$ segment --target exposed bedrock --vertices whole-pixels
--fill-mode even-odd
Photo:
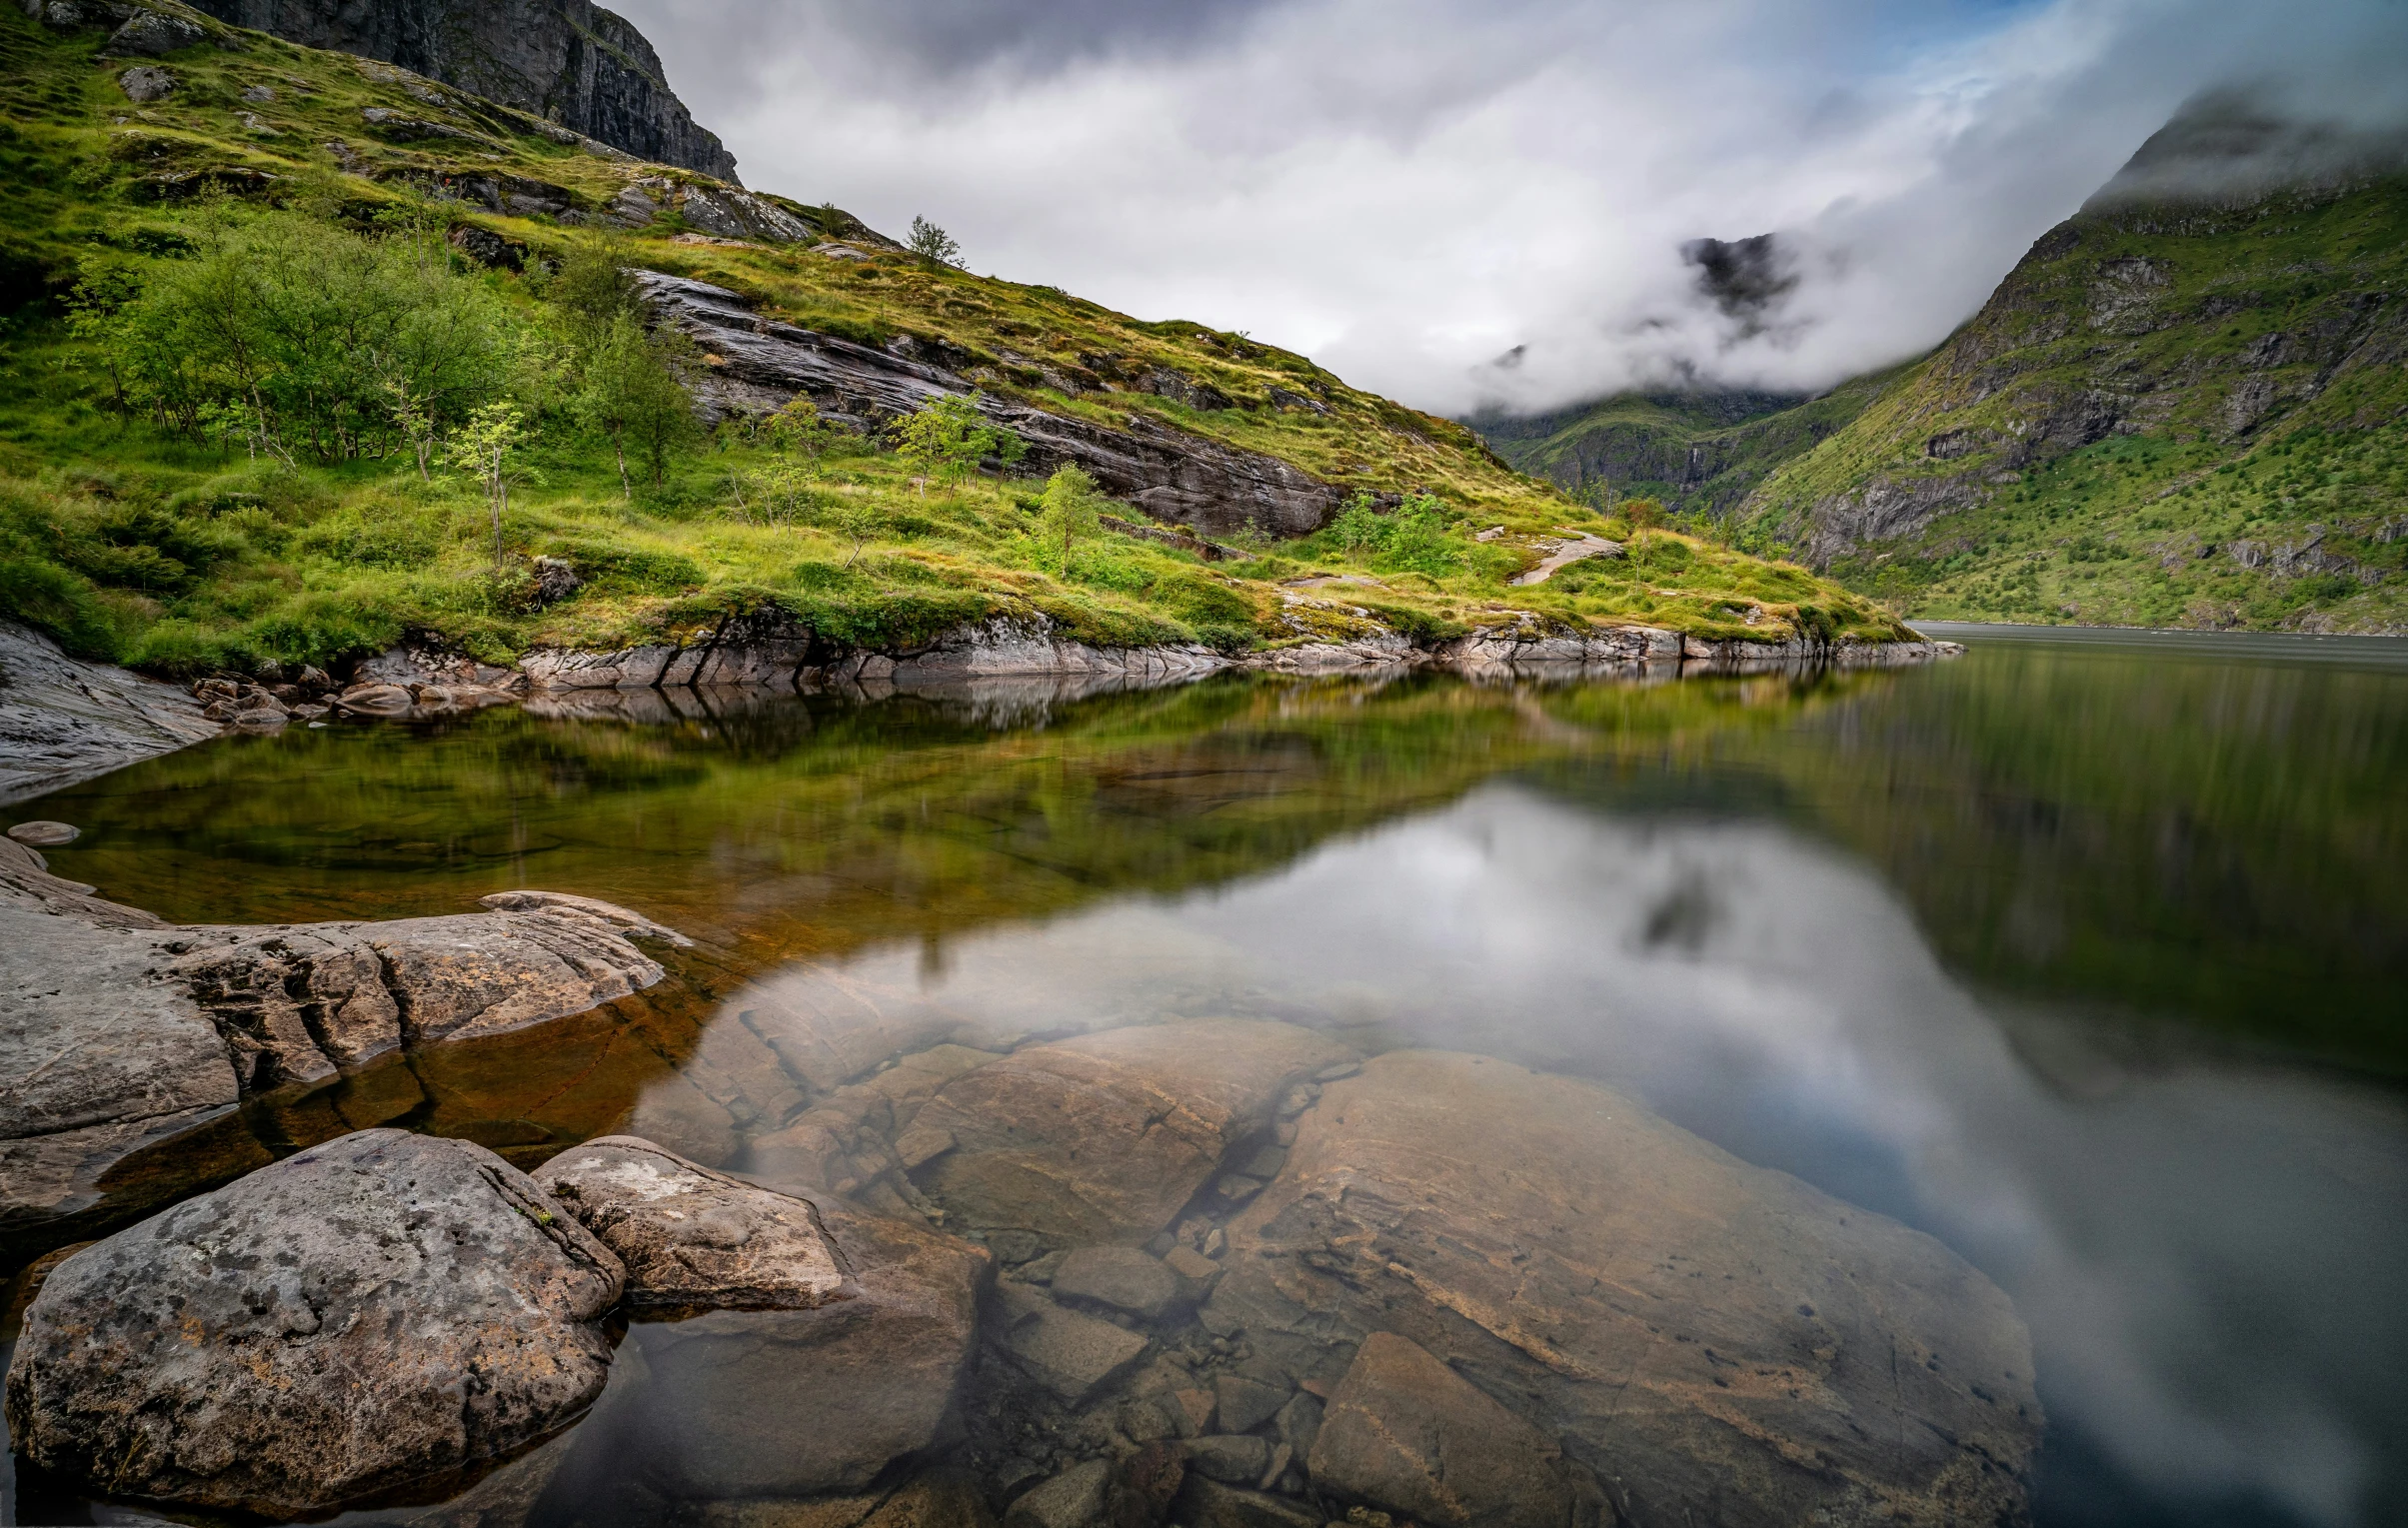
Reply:
[[[635,1455],[642,1475],[672,1497],[799,1497],[865,1490],[896,1460],[931,1447],[948,1418],[976,1330],[979,1297],[993,1270],[986,1251],[926,1226],[870,1215],[833,1198],[816,1203],[726,1177],[634,1137],[607,1137],[563,1152],[536,1180],[629,1264],[629,1305],[679,1307],[686,1318],[636,1324],[628,1337],[642,1355],[642,1377],[613,1402],[607,1444]]]
[[[980,392],[957,368],[970,360],[966,353],[947,354],[908,337],[883,350],[771,320],[738,293],[698,281],[651,272],[636,273],[658,318],[692,337],[714,361],[697,390],[705,409],[714,412],[773,410],[798,395],[809,396],[825,414],[867,428],[916,412],[934,398]],[[1106,492],[1136,504],[1161,523],[1188,526],[1212,537],[1250,527],[1277,538],[1309,534],[1335,513],[1340,496],[1335,488],[1279,459],[1229,446],[1132,414],[1119,429],[986,397],[982,406],[991,420],[1016,432],[1029,447],[1028,468],[1040,474],[1073,462],[1092,472]]]
[[[0,804],[31,798],[140,761],[218,736],[221,727],[202,715],[202,704],[183,690],[117,668],[70,658],[46,635],[0,619]]]
[[[700,126],[667,83],[665,71],[650,42],[625,19],[587,0],[195,0],[196,8],[230,24],[265,31],[303,45],[381,60],[533,114],[638,157],[736,181],[736,161],[716,136]]]
[[[516,1449],[577,1416],[604,1388],[612,1350],[598,1323],[621,1291],[620,1261],[517,1170],[478,1145],[375,1129],[323,1144],[202,1195],[80,1251],[54,1270],[29,1309],[5,1387],[12,1444],[43,1466],[82,1478],[99,1492],[285,1517],[468,1469]]]
[[[388,921],[256,926],[174,926],[52,874],[36,851],[0,838],[0,934],[8,980],[0,985],[0,1230],[76,1214],[100,1202],[104,1174],[136,1151],[204,1124],[248,1095],[289,1083],[313,1083],[390,1050],[507,1031],[586,1011],[661,980],[664,970],[632,940],[683,942],[682,936],[612,904],[557,893],[518,891],[485,897],[483,912]],[[139,1211],[142,1193],[172,1194],[179,1183],[161,1180],[121,1206]]]
[[[1316,1484],[1418,1516],[1415,1495],[1461,1463],[1419,1445],[1391,1459],[1373,1447],[1374,1421],[1412,1411],[1392,1373],[1360,1374],[1374,1332],[1400,1337],[1561,1443],[1632,1525],[1989,1524],[2022,1519],[2025,1473],[2041,1431],[2028,1336],[2004,1294],[1932,1238],[1727,1155],[1606,1088],[1465,1054],[1395,1051],[1334,1082],[1301,1118],[1287,1166],[1228,1227],[1227,1269],[1204,1312],[1206,1325],[1333,1394],[1311,1461]],[[1422,1417],[1410,1424],[1433,1441],[1457,1423]]]

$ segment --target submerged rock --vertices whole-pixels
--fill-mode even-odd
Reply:
[[[621,1136],[566,1152],[549,1179],[575,1191],[563,1204],[635,1254],[642,1278],[686,1308],[775,1302],[792,1308],[716,1308],[678,1320],[640,1323],[629,1330],[646,1363],[646,1378],[622,1408],[626,1442],[645,1477],[672,1496],[713,1499],[802,1497],[864,1491],[897,1459],[923,1451],[939,1438],[975,1335],[979,1300],[993,1266],[984,1250],[926,1227],[862,1213],[835,1199],[809,1203],[712,1173],[646,1142]],[[671,1218],[699,1200],[704,1228],[680,1232]]]
[[[78,1476],[103,1493],[283,1516],[312,1511],[503,1456],[576,1416],[602,1391],[612,1351],[597,1322],[621,1292],[620,1261],[517,1170],[478,1145],[390,1130],[369,1130],[318,1146],[149,1219],[76,1254],[53,1272],[30,1308],[6,1384],[7,1421],[15,1446],[44,1467]]]
[[[1130,1372],[1150,1349],[1149,1338],[1114,1323],[1062,1307],[1033,1287],[1007,1281],[998,1289],[998,1340],[1021,1367],[1062,1401],[1076,1407]]]
[[[1308,1469],[1316,1486],[1344,1498],[1440,1528],[1569,1528],[1596,1520],[1601,1501],[1575,1489],[1553,1440],[1491,1399],[1418,1346],[1387,1332],[1367,1337],[1332,1397],[1309,1454]]]
[[[1219,1168],[1231,1149],[1266,1128],[1288,1089],[1353,1052],[1311,1030],[1278,1022],[1214,1019],[1116,1029],[1022,1050],[951,1080],[915,1117],[917,1130],[948,1132],[956,1145],[924,1162],[912,1179],[956,1224],[1028,1232],[1048,1246],[1143,1242],[1167,1226]]]
[[[1231,1223],[1228,1267],[1203,1314],[1208,1327],[1319,1386],[1346,1381],[1373,1333],[1393,1332],[1551,1436],[1597,1477],[1632,1524],[1983,1523],[2019,1520],[2040,1425],[2028,1336],[2003,1292],[1932,1238],[1731,1157],[1607,1088],[1475,1056],[1421,1051],[1379,1055],[1303,1113],[1286,1170]],[[1311,1445],[1315,1475],[1339,1458],[1334,1403]]]

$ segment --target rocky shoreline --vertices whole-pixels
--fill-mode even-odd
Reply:
[[[473,1144],[372,1128],[304,1149],[56,1261],[27,1307],[5,1394],[12,1439],[28,1459],[93,1491],[187,1507],[309,1514],[394,1500],[372,1522],[517,1528],[541,1498],[544,1521],[1074,1528],[1319,1528],[1332,1521],[1521,1528],[2017,1523],[2041,1426],[2025,1330],[2001,1292],[1933,1239],[1718,1151],[1609,1088],[1476,1055],[1412,1050],[1366,1056],[1320,1031],[1269,1020],[1186,1019],[1052,1039],[967,1035],[919,1050],[860,1048],[742,1167],[714,1168],[635,1136],[573,1144],[529,1175]]]

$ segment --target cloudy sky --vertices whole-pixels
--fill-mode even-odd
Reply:
[[[613,0],[654,39],[683,98],[736,152],[748,184],[813,202],[832,200],[897,235],[920,213],[953,231],[975,271],[1059,286],[1147,319],[1189,318],[1304,352],[1352,382],[1449,415],[1489,404],[1536,410],[1687,375],[1731,385],[1814,388],[1928,348],[1971,312],[2034,237],[2073,210],[2188,96],[2219,83],[2258,81],[2325,112],[2394,112],[2408,73],[2408,2],[2370,0]],[[1768,321],[1739,322],[1699,296],[1683,242],[1778,232],[1796,283]]]

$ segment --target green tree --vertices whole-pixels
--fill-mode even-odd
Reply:
[[[919,258],[925,268],[933,271],[943,266],[954,266],[960,264],[961,246],[944,229],[921,216],[914,217],[908,240],[909,247]]]
[[[1051,475],[1040,502],[1040,524],[1043,537],[1049,545],[1058,541],[1061,549],[1061,570],[1065,578],[1069,577],[1074,542],[1102,534],[1101,516],[1108,501],[1091,475],[1075,464],[1067,464]]]
[[[821,460],[837,443],[843,433],[837,425],[821,416],[812,400],[800,395],[764,419],[763,429],[773,449],[782,453],[793,451],[802,455],[809,469],[816,471]]]
[[[103,314],[95,301],[85,331],[100,339],[129,402],[147,408],[165,428],[199,434],[205,408],[247,407],[278,452],[304,448],[323,460],[381,456],[413,444],[395,404],[405,396],[433,427],[460,421],[501,394],[507,385],[510,318],[483,280],[454,271],[448,255],[431,255],[415,231],[367,240],[288,212],[217,216],[201,224],[198,258],[162,263],[149,270],[139,295]]]
[[[933,476],[954,485],[964,482],[985,458],[995,456],[1008,466],[1025,456],[1026,446],[1014,432],[986,423],[977,398],[942,394],[893,427],[892,434],[899,457],[922,479],[922,496],[926,496],[926,479]]]
[[[579,363],[581,385],[576,396],[576,412],[590,426],[605,435],[613,446],[624,496],[633,499],[628,457],[631,444],[642,457],[655,490],[662,486],[671,454],[700,433],[682,375],[691,364],[692,345],[684,336],[667,329],[649,332],[633,311],[621,311],[595,331]]]
[[[453,436],[449,444],[448,459],[478,481],[486,493],[491,514],[496,572],[503,568],[503,521],[512,473],[511,455],[524,444],[526,436],[522,413],[514,404],[499,402],[480,407]]]
[[[547,283],[544,294],[563,314],[573,338],[589,342],[623,316],[641,316],[641,293],[627,265],[620,242],[610,239],[589,239],[573,245]]]

